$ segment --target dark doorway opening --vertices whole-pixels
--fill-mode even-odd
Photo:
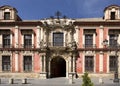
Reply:
[[[115,12],[111,12],[111,20],[115,20]]]
[[[51,78],[58,77],[66,77],[66,62],[63,58],[59,57],[56,57],[52,59],[51,62]]]

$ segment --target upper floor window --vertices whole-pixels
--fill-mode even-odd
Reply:
[[[3,34],[3,48],[10,48],[10,34]]]
[[[10,20],[10,12],[5,12],[4,15],[4,20]]]
[[[120,19],[119,13],[120,11],[120,6],[118,5],[111,5],[109,6],[104,9],[104,19],[111,20],[116,20]]]
[[[63,41],[64,37],[62,36],[65,34],[61,33],[53,33],[53,46],[63,46]]]
[[[114,34],[110,34],[109,37],[109,43],[110,47],[115,47],[117,44],[117,40],[115,40],[116,35]]]
[[[10,56],[2,56],[2,71],[10,71]]]
[[[115,20],[115,12],[111,12],[110,20],[111,18],[111,20]]]
[[[93,47],[93,34],[85,34],[85,47]]]
[[[24,48],[31,48],[32,46],[32,34],[25,34],[24,37]]]

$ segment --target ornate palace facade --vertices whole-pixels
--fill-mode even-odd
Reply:
[[[97,76],[100,74],[106,75],[110,76],[114,74],[114,71],[118,70],[119,74],[120,72],[120,56],[119,52],[120,36],[120,6],[115,5],[111,5],[105,8],[104,11],[104,17],[100,18],[90,18],[70,19],[65,17],[67,16],[61,16],[60,12],[56,13],[55,17],[50,16],[52,17],[46,19],[40,20],[23,20],[18,16],[17,11],[16,9],[10,6],[5,5],[0,7],[0,76],[10,76],[14,75],[19,76],[24,75],[25,77],[29,76],[34,77],[46,78],[55,77],[64,77],[68,78],[72,76],[79,76],[85,72],[87,71],[88,72],[92,75],[96,75]]]

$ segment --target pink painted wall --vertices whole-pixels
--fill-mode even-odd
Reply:
[[[96,68],[95,72],[98,73],[99,73],[99,54],[97,52],[95,59],[96,59],[95,63],[96,61],[95,65],[96,63],[96,67],[95,70]],[[96,28],[96,43],[95,41],[96,45],[96,48],[99,48],[99,35],[100,37],[99,32],[99,28]]]
[[[76,70],[78,73],[82,73],[83,69],[83,54],[79,52],[79,57],[77,58],[76,65]],[[79,30],[78,35],[79,33],[78,37],[79,35],[78,39],[78,43],[79,41],[78,46],[79,44],[78,48],[83,48],[83,29],[81,28],[79,28],[78,32]]]
[[[104,53],[103,62],[103,72],[106,73],[107,71],[107,53]],[[108,27],[107,29],[105,26],[104,31],[103,39],[107,39],[108,40],[107,38],[108,34]]]
[[[80,53],[78,59],[77,57],[76,66],[76,72],[78,73],[82,73],[83,69],[83,55],[84,54]]]
[[[95,70],[96,68],[95,72],[98,73],[99,73],[99,54],[96,54],[96,58],[95,56],[96,60],[96,64],[95,62],[96,66],[96,67]]]
[[[40,54],[39,56],[36,52],[34,55],[34,72],[40,72]]]

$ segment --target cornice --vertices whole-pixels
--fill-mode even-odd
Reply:
[[[27,21],[26,22],[20,21],[16,21],[18,22],[0,22],[0,26],[39,26],[37,25],[41,26],[42,24],[42,22],[38,22],[40,21],[36,22],[32,21],[34,22],[29,21],[31,22]]]
[[[73,23],[75,24],[73,25],[78,26],[102,26],[100,25],[107,26],[112,26],[110,27],[115,26],[120,26],[120,21],[105,21],[93,22],[88,22],[84,21],[86,22],[80,22],[78,21]]]
[[[115,26],[120,27],[120,21],[99,21],[93,22],[89,21],[91,22],[83,21],[84,22],[80,21],[76,21],[72,24],[75,26],[100,26],[100,25],[114,27]],[[32,21],[17,21],[15,22],[0,22],[0,26],[39,26],[37,25],[42,26],[43,26],[43,23],[39,21],[38,22]]]

